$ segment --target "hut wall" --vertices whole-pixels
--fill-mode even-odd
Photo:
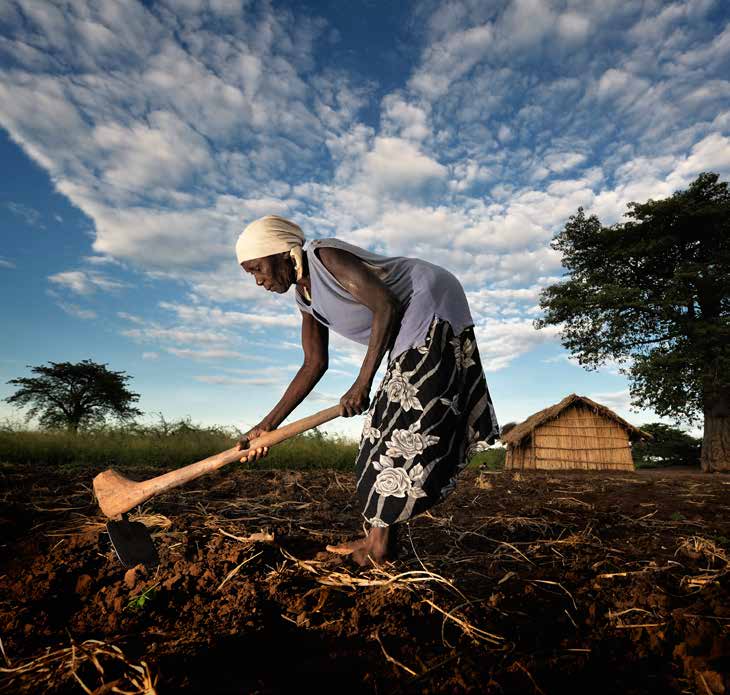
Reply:
[[[616,422],[581,405],[576,405],[565,410],[555,419],[537,427],[535,431],[535,461],[525,460],[525,467],[555,470],[566,469],[599,470],[633,470],[634,466],[627,432]]]
[[[530,439],[526,438],[518,446],[508,447],[505,459],[505,470],[523,470],[526,468],[535,468],[531,461],[531,446]]]

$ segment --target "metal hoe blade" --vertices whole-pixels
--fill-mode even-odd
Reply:
[[[149,532],[144,524],[138,521],[130,522],[124,513],[122,520],[114,521],[108,521],[106,527],[114,550],[118,558],[124,567],[131,568],[141,563],[150,569],[159,564],[159,557]]]

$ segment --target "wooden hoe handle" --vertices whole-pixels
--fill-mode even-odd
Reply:
[[[240,450],[236,446],[208,458],[145,481],[131,481],[111,468],[97,475],[93,481],[94,492],[102,512],[109,518],[114,518],[142,503],[151,497],[167,491],[214,471],[245,456],[246,449]],[[294,436],[332,420],[340,415],[340,406],[336,405],[277,429],[265,433],[249,442],[248,450],[272,446]]]

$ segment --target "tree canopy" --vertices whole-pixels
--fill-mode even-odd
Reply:
[[[128,390],[125,383],[132,377],[124,373],[108,370],[106,364],[98,364],[90,360],[84,360],[78,363],[63,362],[27,367],[38,376],[13,379],[7,382],[20,388],[4,401],[19,407],[28,407],[27,418],[37,417],[42,427],[54,429],[63,428],[74,431],[103,423],[109,416],[121,421],[127,421],[143,413],[132,405],[138,401],[139,395]]]
[[[540,303],[545,315],[534,323],[537,329],[550,325],[560,325],[562,343],[584,366],[592,370],[609,360],[619,361],[621,372],[629,376],[632,405],[650,407],[660,415],[694,423],[704,417],[703,467],[730,468],[730,249],[730,191],[716,173],[703,173],[685,189],[665,199],[628,204],[627,220],[605,227],[595,215],[587,216],[581,207],[550,244],[563,255],[562,262],[567,271],[567,278],[542,290]]]
[[[652,435],[652,440],[640,440],[632,445],[632,455],[636,463],[640,465],[700,465],[701,439],[697,439],[682,430],[663,423],[648,423],[641,425],[641,430]]]

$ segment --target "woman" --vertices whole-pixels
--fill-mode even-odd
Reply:
[[[401,523],[426,510],[447,496],[469,458],[497,440],[500,434],[473,334],[473,322],[462,286],[454,276],[443,268],[415,258],[381,256],[334,238],[310,241],[303,251],[304,236],[298,225],[272,214],[252,222],[240,235],[236,247],[238,262],[265,290],[284,294],[294,284],[296,301],[302,316],[304,363],[273,410],[243,437],[238,448],[244,448],[246,441],[277,427],[309,393],[327,370],[329,329],[368,347],[357,378],[340,400],[341,414],[347,418],[367,411],[356,462],[357,492],[369,530],[365,538],[326,549],[331,552],[350,555],[357,564],[380,563],[394,556],[395,529]],[[370,405],[369,396],[375,373],[387,351],[389,355],[386,374]],[[240,460],[255,461],[268,453],[265,447]]]

